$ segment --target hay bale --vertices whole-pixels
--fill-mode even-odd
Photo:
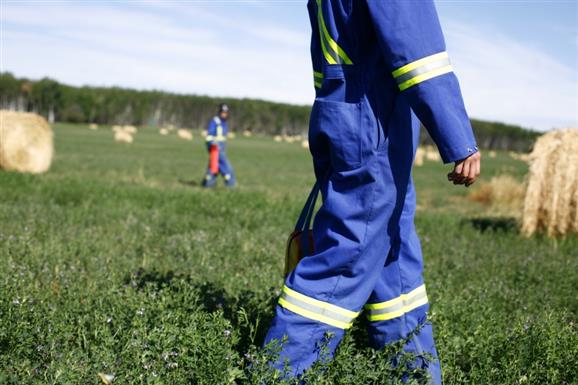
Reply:
[[[309,149],[309,141],[307,140],[302,140],[301,143],[301,147],[305,149]]]
[[[431,146],[427,146],[425,149],[425,156],[426,160],[431,161],[435,161],[437,162],[441,160],[441,157],[438,150]]]
[[[515,179],[512,175],[502,174],[491,178],[489,182],[484,182],[480,184],[471,191],[468,196],[469,200],[482,203],[500,211],[508,211],[509,214],[518,215],[522,209],[525,193],[525,188],[524,184]]]
[[[509,153],[510,157],[516,160],[517,160],[528,163],[530,160],[530,154],[526,154],[517,152],[510,151]]]
[[[229,139],[234,139],[236,136],[237,135],[233,132],[228,132],[227,137]]]
[[[422,147],[418,147],[416,151],[414,163],[414,166],[420,167],[423,166],[424,162],[425,155],[425,151]]]
[[[246,137],[251,137],[252,135],[252,131],[248,130],[244,130],[243,132],[243,136]]]
[[[133,135],[130,133],[121,129],[114,132],[114,140],[119,143],[125,143],[129,144],[133,143]]]
[[[162,135],[168,135],[169,133],[169,129],[167,128],[162,128],[159,130],[159,134]]]
[[[89,129],[93,130],[97,130],[98,128],[98,124],[92,123],[90,124],[89,125]]]
[[[193,135],[191,131],[186,129],[179,129],[177,132],[178,137],[185,140],[192,141],[193,139]]]
[[[283,141],[283,137],[279,135],[275,135],[273,139],[274,141],[279,143]]]
[[[126,125],[122,127],[123,130],[128,133],[132,135],[136,134],[137,132],[137,128],[134,126],[130,125]]]
[[[124,130],[123,126],[118,125],[114,125],[111,127],[112,131],[116,133],[117,132],[124,131]]]
[[[36,114],[10,111],[0,111],[0,168],[9,171],[14,171],[32,173],[41,173],[47,171],[51,164],[54,150],[53,143],[53,131],[44,118]]]
[[[489,157],[492,158],[496,158],[497,155],[496,151],[492,150],[488,152]]]
[[[528,185],[524,201],[522,231],[525,235],[529,236],[535,233],[543,233],[551,237],[574,233],[578,234],[578,128],[552,131],[538,138],[529,157],[530,167],[527,179]]]

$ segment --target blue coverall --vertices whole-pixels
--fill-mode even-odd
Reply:
[[[206,140],[207,149],[209,152],[212,144],[217,144],[219,148],[219,158],[218,162],[219,166],[219,172],[223,177],[225,181],[225,185],[231,187],[236,184],[236,180],[234,171],[227,157],[226,150],[228,128],[226,120],[221,119],[219,116],[215,116],[208,124]],[[218,175],[212,173],[209,165],[206,172],[203,184],[206,187],[211,187],[215,185]]]
[[[368,319],[371,344],[377,348],[406,337],[420,325],[420,330],[404,348],[410,352],[426,352],[437,358],[431,326],[425,318],[429,307],[422,274],[423,266],[420,243],[414,227],[415,195],[411,172],[419,135],[419,118],[435,141],[445,163],[464,159],[477,151],[476,143],[464,105],[457,79],[452,70],[433,1],[381,0],[309,0],[308,7],[312,29],[311,51],[316,95],[310,119],[309,140],[316,177],[320,183],[323,202],[313,222],[314,254],[306,256],[286,279],[265,344],[287,337],[275,366],[281,369],[287,360],[293,375],[299,375],[319,358],[319,344],[328,332],[332,334],[328,347],[332,354],[345,332],[364,308]],[[427,369],[434,384],[442,384],[439,360],[416,363]]]

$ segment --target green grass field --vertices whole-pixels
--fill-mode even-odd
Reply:
[[[275,143],[269,138],[237,138],[230,142],[230,155],[241,185],[233,191],[220,187],[207,192],[198,186],[206,164],[206,151],[198,134],[192,143],[145,128],[136,135],[134,145],[114,144],[109,127],[90,132],[86,126],[55,125],[56,155],[51,172],[38,176],[0,172],[0,384],[99,384],[98,372],[115,374],[114,384],[249,384],[272,383],[263,352],[258,350],[271,317],[280,285],[285,242],[313,180],[309,153],[296,144]],[[484,207],[465,198],[469,190],[446,183],[447,166],[430,162],[415,170],[419,211],[415,221],[424,247],[427,284],[445,384],[578,384],[578,336],[577,332],[578,288],[578,238],[555,240],[521,238],[512,219],[495,217]],[[399,384],[399,371],[389,365],[394,349],[376,353],[364,347],[363,322],[361,318],[339,349],[335,362],[312,373],[311,384]],[[502,154],[494,159],[484,159],[483,179],[506,172],[522,180],[527,166]]]

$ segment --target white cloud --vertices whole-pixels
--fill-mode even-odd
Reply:
[[[156,2],[138,3],[134,6],[97,5],[93,2],[88,5],[4,5],[2,53],[4,69],[21,76],[37,78],[48,76],[73,85],[109,85],[221,96],[250,97],[304,104],[311,103],[313,96],[309,52],[309,29],[286,24],[282,18],[282,8],[277,8],[266,22],[251,19],[252,15],[233,17],[215,11],[219,8],[179,3]],[[449,50],[462,85],[467,106],[473,117],[509,122],[542,129],[565,126],[578,125],[578,83],[576,69],[564,65],[539,50],[498,33],[456,23],[449,23],[446,29]]]
[[[238,20],[229,20],[189,6],[178,10],[187,17],[187,27],[180,26],[162,13],[150,13],[138,8],[114,9],[107,7],[68,7],[50,6],[40,12],[26,7],[11,7],[3,18],[13,27],[4,32],[3,51],[5,68],[20,76],[39,77],[47,75],[71,84],[118,85],[143,89],[153,88],[184,93],[196,93],[225,96],[250,97],[297,103],[309,103],[313,96],[308,50],[308,35],[272,24],[243,23]],[[47,33],[34,32],[31,28],[43,28]],[[239,44],[240,40],[250,41],[252,44]],[[212,28],[205,27],[209,20]],[[155,11],[150,6],[147,11]]]
[[[466,103],[472,116],[520,124],[542,130],[546,130],[555,127],[577,126],[578,77],[576,68],[571,68],[562,64],[553,58],[530,46],[522,44],[496,32],[479,31],[469,26],[454,23],[447,26],[446,31],[448,49],[453,59],[454,67],[460,79]]]

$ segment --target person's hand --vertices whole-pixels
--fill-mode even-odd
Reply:
[[[480,174],[481,162],[481,155],[479,151],[466,158],[455,162],[454,169],[452,172],[448,173],[448,181],[452,182],[456,185],[465,185],[465,187],[468,187],[474,183]]]

